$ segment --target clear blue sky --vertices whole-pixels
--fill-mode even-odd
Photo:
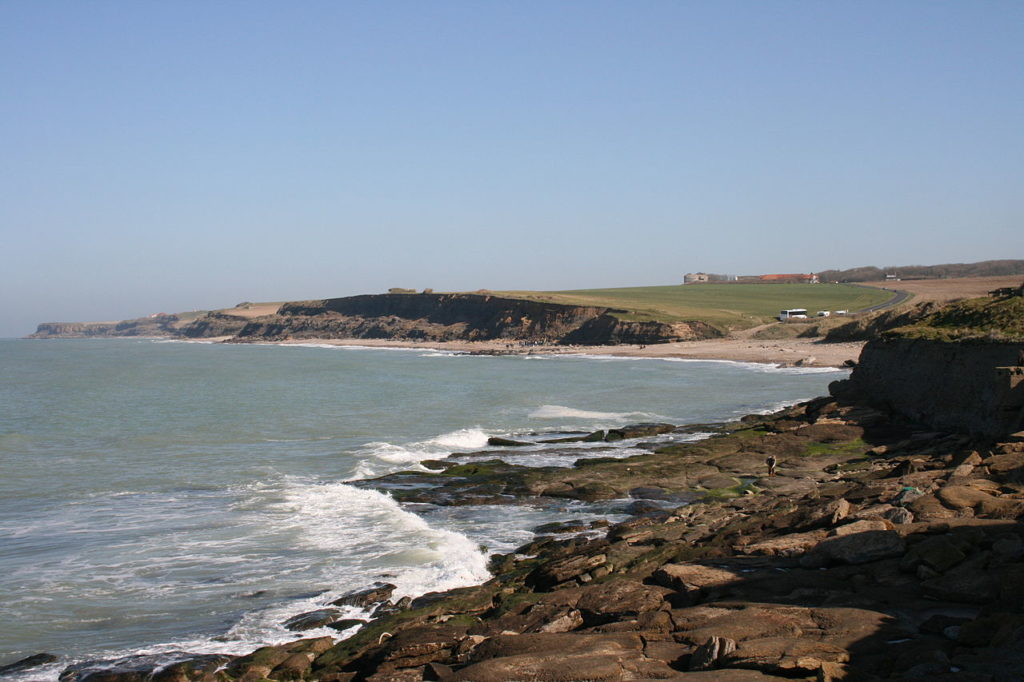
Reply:
[[[2,0],[0,9],[0,337],[27,334],[41,321],[122,319],[151,313],[230,306],[244,300],[305,299],[378,292],[392,286],[461,290],[484,288],[552,289],[677,283],[687,271],[750,273],[1024,257],[1024,2],[817,2],[621,2],[343,2]]]

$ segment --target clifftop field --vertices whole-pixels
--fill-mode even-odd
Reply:
[[[739,330],[773,320],[782,309],[806,308],[812,316],[817,310],[858,310],[883,303],[893,297],[890,291],[842,284],[696,284],[686,285],[592,289],[548,292],[526,291],[494,291],[495,295],[575,305],[606,306],[628,310],[621,319],[644,321],[653,320],[669,322],[688,320],[700,320],[723,328]]]

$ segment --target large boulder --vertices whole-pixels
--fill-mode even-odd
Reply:
[[[493,436],[488,438],[487,444],[491,446],[512,447],[522,447],[531,445],[531,443],[522,441],[518,441],[501,437]]]
[[[296,615],[283,623],[284,627],[289,630],[299,632],[324,627],[338,620],[342,614],[342,610],[329,609],[321,609]]]
[[[607,557],[604,553],[595,555],[574,555],[564,559],[552,561],[535,568],[526,578],[526,584],[536,589],[545,590],[567,581],[581,577],[596,568],[604,565],[607,561]]]
[[[694,651],[690,660],[689,671],[696,671],[709,670],[718,667],[722,659],[736,650],[736,642],[728,638],[714,636]]]
[[[39,653],[18,660],[12,663],[0,666],[0,676],[11,674],[55,662],[59,660],[57,656],[47,653]]]
[[[351,606],[361,608],[368,608],[374,604],[386,602],[392,597],[396,586],[389,583],[378,582],[368,587],[348,592],[332,602],[333,606]]]
[[[996,518],[1014,519],[1024,514],[1024,502],[1018,499],[1005,499],[995,496],[971,486],[947,485],[936,491],[936,497],[949,508],[956,510],[971,510],[975,515]]]
[[[612,441],[635,438],[648,437],[670,432],[676,428],[674,425],[662,423],[643,423],[624,426],[616,429],[609,429],[605,436],[605,441]]]

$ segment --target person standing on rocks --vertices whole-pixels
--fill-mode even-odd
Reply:
[[[766,460],[766,463],[768,467],[768,477],[774,477],[776,472],[777,458],[773,455],[769,455]]]

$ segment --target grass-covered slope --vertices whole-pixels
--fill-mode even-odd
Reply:
[[[566,291],[508,291],[495,293],[505,296],[579,305],[606,306],[626,310],[616,315],[622,319],[641,321],[654,320],[666,322],[698,320],[726,329],[743,329],[771,320],[783,309],[806,308],[811,315],[820,310],[856,310],[882,303],[891,298],[891,293],[883,290],[832,284],[701,284],[687,285],[570,290]]]
[[[885,335],[889,338],[912,338],[945,341],[981,341],[1002,343],[1024,341],[1024,297],[1016,296],[1007,298],[996,299],[989,297],[969,299],[952,303],[933,313],[917,323],[892,330]]]

